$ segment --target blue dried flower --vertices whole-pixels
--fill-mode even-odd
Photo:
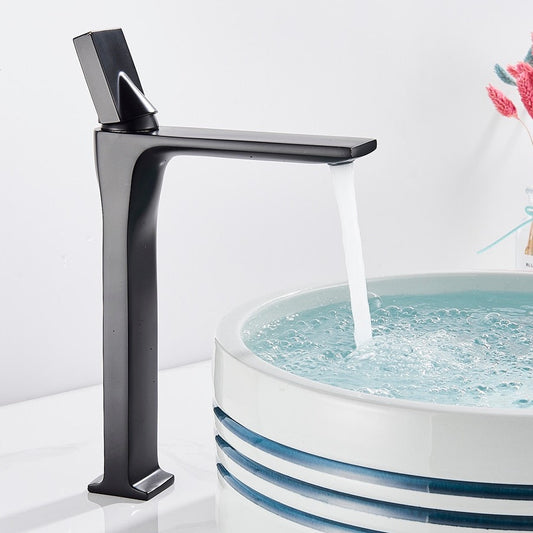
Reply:
[[[529,48],[529,49],[526,56],[525,55],[524,62],[525,62],[533,66],[533,59],[532,48]]]
[[[497,75],[500,79],[500,80],[509,85],[517,86],[515,82],[505,69],[498,64],[496,64],[494,68],[494,70]]]

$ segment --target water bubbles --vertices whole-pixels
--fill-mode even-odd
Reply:
[[[533,408],[533,308],[527,295],[511,295],[506,298],[500,293],[476,293],[450,295],[383,297],[369,293],[369,303],[372,315],[373,341],[357,350],[354,345],[352,316],[349,301],[307,310],[265,324],[256,318],[244,327],[242,334],[245,343],[265,361],[300,376],[348,389],[381,396],[447,404],[524,408]]]
[[[369,350],[365,351],[361,351],[358,355],[357,352],[352,352],[356,357],[358,361],[363,361],[371,359],[376,356],[376,352],[372,350]]]
[[[402,311],[403,310],[399,307],[395,305],[391,305],[386,308],[389,313],[389,316],[392,317],[397,317],[401,315]]]
[[[377,324],[375,328],[373,328],[373,331],[375,335],[385,335],[391,333],[392,329],[390,327],[386,326],[386,322],[382,322],[381,324]]]
[[[382,299],[377,295],[373,293],[369,292],[368,295],[368,301],[370,313],[372,314],[383,306]]]
[[[484,322],[488,324],[496,324],[501,318],[501,317],[500,313],[495,312],[491,312],[491,313],[486,314],[483,319]]]
[[[388,309],[386,308],[380,308],[375,311],[374,310],[373,318],[377,318],[375,319],[382,318],[388,318],[390,317],[390,313]]]
[[[523,383],[515,382],[510,381],[512,382],[501,382],[497,387],[501,389],[510,389],[517,390],[521,388]]]
[[[338,328],[342,331],[353,331],[353,320],[345,319],[338,321]]]
[[[324,350],[323,355],[324,358],[329,359],[335,359],[337,358],[337,354],[331,350]]]
[[[516,400],[513,402],[513,406],[515,406],[521,408],[528,408],[533,406],[533,400],[524,398],[523,398]]]
[[[281,338],[285,338],[285,339],[294,337],[298,334],[297,330],[293,329],[287,329],[283,331],[282,335],[280,335]]]
[[[404,355],[409,355],[413,353],[413,347],[409,345],[406,344],[399,347],[399,352]]]

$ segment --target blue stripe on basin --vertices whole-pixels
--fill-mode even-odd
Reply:
[[[223,465],[217,464],[218,472],[228,484],[242,496],[259,506],[281,517],[311,528],[319,530],[325,533],[384,533],[381,531],[373,530],[345,524],[331,520],[322,518],[290,507],[265,496],[247,486],[232,476]]]
[[[390,518],[428,523],[436,525],[497,530],[533,531],[533,516],[524,516],[474,513],[426,508],[377,500],[343,493],[298,480],[267,468],[253,461],[239,453],[218,435],[216,441],[221,450],[235,463],[252,474],[270,483],[296,494],[332,505],[360,512],[382,516]],[[220,463],[218,468],[224,468],[226,472],[247,489],[254,492],[262,498],[268,498],[247,486],[232,476]],[[319,517],[314,517],[318,520],[327,520]],[[272,500],[275,504],[284,505]]]
[[[227,415],[220,408],[214,407],[214,413],[222,425],[242,440],[260,450],[282,459],[308,468],[365,482],[402,489],[438,494],[469,497],[533,501],[533,485],[528,485],[492,483],[450,480],[390,472],[351,464],[329,459],[298,450],[278,443],[262,436],[246,428]]]

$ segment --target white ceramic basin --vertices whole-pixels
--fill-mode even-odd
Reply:
[[[249,317],[266,322],[298,311],[349,299],[346,285],[295,292],[269,301],[245,306],[225,318],[218,329],[214,369],[219,477],[219,525],[221,533],[330,531],[385,532],[533,531],[533,410],[461,407],[391,399],[354,392],[311,381],[283,371],[259,359],[243,343],[240,332]],[[533,275],[512,273],[470,273],[397,277],[369,281],[369,290],[380,295],[434,294],[476,290],[519,292],[533,294]]]

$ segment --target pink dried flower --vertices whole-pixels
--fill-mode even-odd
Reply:
[[[530,116],[533,117],[533,68],[529,71],[525,71],[520,75],[516,78],[517,88],[519,93],[523,104]]]
[[[507,97],[499,90],[489,84],[486,88],[489,96],[493,103],[499,113],[506,117],[511,117],[518,118],[517,111],[515,106],[511,100]]]
[[[514,66],[510,65],[507,67],[507,71],[516,79],[524,73],[533,72],[533,67],[529,64],[525,62],[519,62],[518,64]]]

